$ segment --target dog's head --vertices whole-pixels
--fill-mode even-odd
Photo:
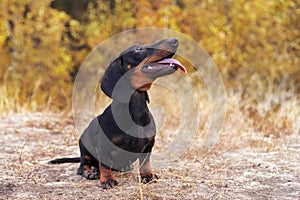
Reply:
[[[174,73],[178,68],[186,73],[186,69],[176,60],[172,58],[176,51],[178,47],[178,40],[175,38],[168,39],[162,40],[154,44],[146,46],[144,45],[135,45],[122,52],[119,57],[112,61],[105,73],[102,79],[101,84],[101,88],[104,93],[111,98],[116,99],[113,94],[115,88],[118,88],[118,97],[119,96],[130,88],[132,90],[144,91],[148,90],[155,79],[159,77]],[[118,87],[116,86],[118,82]]]

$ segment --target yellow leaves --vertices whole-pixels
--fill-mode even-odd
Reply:
[[[53,71],[55,75],[59,77],[62,76],[69,76],[67,75],[71,72],[72,66],[72,59],[70,55],[65,51],[61,50],[61,62],[59,62],[57,66],[54,66],[54,70]]]
[[[60,91],[61,83],[65,83],[70,80],[70,74],[73,69],[74,64],[69,49],[65,47],[63,36],[65,33],[65,23],[69,21],[70,17],[65,12],[54,10],[48,7],[50,0],[44,1],[7,1],[7,10],[0,17],[0,21],[6,23],[10,23],[11,30],[6,28],[4,33],[1,24],[0,29],[0,38],[4,37],[0,52],[7,51],[11,56],[11,61],[5,67],[5,74],[8,70],[9,64],[12,72],[9,75],[9,80],[13,80],[10,84],[9,89],[16,88],[21,88],[17,94],[19,103],[24,104],[31,102],[37,102],[40,104],[46,104],[50,97],[55,99],[62,95],[52,91]],[[0,80],[3,73],[3,69],[0,72]],[[71,88],[71,86],[64,85],[65,88]],[[66,89],[70,92],[72,90]],[[7,44],[13,44],[8,46]]]
[[[213,25],[210,25],[208,26],[210,30],[213,34],[217,34],[219,31],[218,27],[217,27]]]
[[[1,19],[0,20],[0,45],[4,45],[3,44],[7,37],[7,31],[6,26],[5,22],[6,24],[5,20]]]
[[[178,1],[166,0],[161,1],[157,0],[125,1],[126,0],[106,1],[97,0],[88,4],[87,9],[83,13],[81,21],[75,20],[65,12],[54,9],[49,6],[52,0],[37,1],[33,0],[13,1],[6,0],[0,6],[7,8],[0,11],[0,55],[1,53],[0,67],[5,66],[5,70],[0,70],[0,78],[12,62],[15,67],[15,77],[22,81],[18,86],[27,86],[20,91],[20,95],[25,97],[32,93],[32,85],[27,81],[20,78],[23,74],[31,80],[39,73],[40,79],[39,86],[33,90],[40,91],[52,90],[51,97],[53,101],[61,95],[53,91],[62,92],[52,83],[59,81],[59,86],[71,87],[70,76],[80,64],[90,49],[109,37],[122,31],[134,28],[153,26],[155,27],[170,28],[188,35],[198,42],[207,50],[219,67],[225,78],[236,76],[239,82],[241,74],[252,70],[258,73],[263,71],[272,79],[280,77],[283,73],[292,75],[299,71],[300,60],[299,56],[300,46],[298,17],[300,12],[296,1],[290,0],[267,1],[263,0],[250,1],[218,0],[201,1],[193,0],[182,0]],[[12,30],[8,30],[8,22],[12,24]],[[244,75],[243,80],[247,80],[247,75]],[[34,98],[39,98],[37,94]]]

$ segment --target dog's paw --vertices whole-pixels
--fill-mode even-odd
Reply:
[[[95,180],[100,178],[99,170],[95,169],[91,168],[93,169],[85,170],[82,175],[82,176],[89,180]]]
[[[141,178],[141,182],[145,184],[150,183],[156,182],[156,181],[158,178],[159,177],[155,174],[149,174],[147,175],[142,175]]]
[[[107,189],[112,188],[118,185],[118,181],[114,179],[107,179],[106,181],[102,181],[100,182],[102,189]]]

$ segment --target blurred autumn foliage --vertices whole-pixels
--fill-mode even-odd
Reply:
[[[243,98],[251,99],[255,101],[259,98],[265,99],[264,95],[274,94],[279,91],[291,92],[293,96],[298,96],[300,89],[300,52],[299,22],[300,13],[299,2],[295,0],[277,0],[272,1],[258,0],[254,1],[214,0],[201,1],[191,0],[166,0],[162,1],[154,0],[129,1],[115,0],[110,1],[96,0],[84,0],[80,1],[64,0],[45,0],[41,1],[29,0],[3,0],[0,13],[0,82],[0,110],[17,110],[21,108],[33,110],[41,110],[48,108],[60,110],[70,108],[71,104],[73,82],[80,65],[87,55],[97,44],[111,36],[125,30],[143,27],[159,27],[172,29],[183,33],[191,37],[206,49],[215,61],[223,77],[227,92],[237,92]]]

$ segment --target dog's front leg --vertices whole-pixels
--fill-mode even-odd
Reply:
[[[113,175],[112,170],[111,168],[104,165],[100,163],[99,162],[100,168],[100,183],[102,188],[104,189],[113,188],[113,187],[118,185],[117,179],[116,181]]]
[[[146,184],[147,183],[154,181],[156,179],[158,179],[158,177],[153,171],[150,164],[150,153],[147,153],[145,154],[139,158],[140,167],[140,171],[141,181]]]

